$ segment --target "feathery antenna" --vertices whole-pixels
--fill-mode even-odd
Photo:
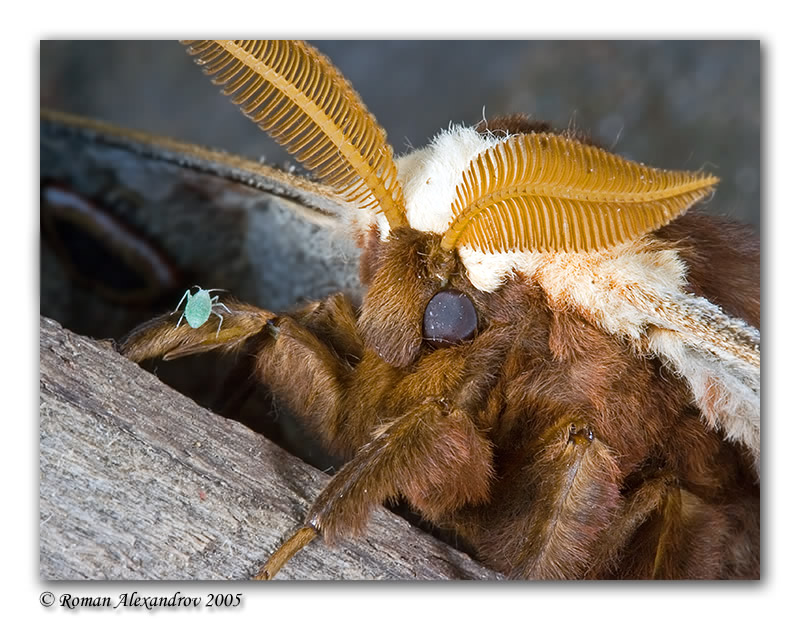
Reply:
[[[666,224],[711,192],[718,179],[705,173],[667,171],[638,164],[603,150],[560,135],[545,133],[535,133],[515,136],[494,146],[472,160],[456,193],[457,197],[452,206],[453,217],[441,244],[446,251],[465,244],[489,253],[517,250],[538,251],[590,251],[602,249],[637,238]]]
[[[195,60],[232,101],[247,116],[288,150],[303,165],[336,191],[346,202],[362,207],[377,209],[384,213],[391,228],[407,225],[402,189],[398,183],[392,148],[387,142],[385,132],[369,112],[352,86],[324,55],[305,43],[296,41],[255,41],[184,41]]]

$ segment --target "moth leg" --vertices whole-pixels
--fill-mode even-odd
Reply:
[[[272,557],[259,574],[273,576],[275,570],[313,538],[310,530],[322,536],[327,544],[346,536],[363,534],[371,510],[388,499],[404,495],[414,503],[414,497],[437,496],[436,510],[444,512],[458,507],[467,501],[480,502],[488,498],[492,469],[492,449],[488,440],[480,434],[468,415],[458,410],[450,410],[445,403],[438,401],[427,403],[385,425],[372,441],[363,446],[347,464],[337,472],[309,509],[305,524]],[[466,479],[468,489],[463,486]]]
[[[317,533],[313,527],[305,526],[300,528],[272,554],[268,560],[260,570],[254,577],[255,580],[269,580],[273,578],[285,564],[289,560],[316,537]]]
[[[291,315],[299,322],[313,331],[323,334],[335,334],[337,341],[334,350],[339,357],[355,360],[360,356],[363,346],[355,328],[356,322],[355,314],[352,306],[342,294],[337,294],[320,301],[306,304]],[[227,417],[236,418],[240,409],[251,395],[258,389],[253,377],[258,375],[256,368],[256,362],[259,355],[272,346],[272,342],[280,333],[279,321],[266,321],[264,337],[253,338],[238,353],[238,359],[225,379],[212,409],[220,412]],[[223,303],[218,305],[231,312]],[[269,381],[262,381],[269,387]],[[328,345],[332,346],[329,339]]]
[[[621,502],[619,488],[621,476],[612,452],[593,432],[590,426],[578,418],[559,422],[544,433],[533,453],[533,463],[523,472],[530,482],[522,488],[530,505],[530,512],[519,517],[527,521],[526,536],[515,538],[521,544],[510,550],[510,576],[514,578],[541,579],[581,579],[593,562],[594,546],[611,523]]]
[[[282,316],[270,321],[268,328],[273,334],[272,340],[259,351],[255,359],[255,374],[304,424],[334,454],[343,458],[351,457],[355,449],[369,441],[375,417],[360,415],[365,409],[356,404],[364,390],[371,389],[380,395],[398,373],[384,364],[383,379],[375,373],[371,386],[360,385],[357,368],[363,360],[363,345],[355,328],[355,318],[353,312],[343,312],[336,302],[320,303],[297,317]]]
[[[192,328],[187,324],[176,326],[173,323],[172,313],[166,313],[139,326],[130,332],[117,346],[117,350],[130,359],[137,362],[153,358],[161,358],[168,360],[213,350],[224,352],[235,352],[249,339],[260,334],[275,315],[270,312],[250,305],[237,302],[229,302],[231,316],[225,322],[223,329],[221,325],[215,329],[212,322],[208,321],[197,328]]]
[[[416,504],[415,500],[435,495],[440,501],[430,512],[444,513],[466,502],[480,502],[488,497],[491,474],[492,445],[477,430],[468,415],[459,411],[448,411],[443,403],[420,406],[419,410],[407,414],[386,425],[374,439],[359,450],[354,458],[337,473],[313,504],[306,521],[323,535],[327,543],[344,536],[362,534],[373,507],[402,493]],[[469,479],[469,489],[464,489],[458,480]]]
[[[688,579],[759,578],[759,565],[751,559],[757,557],[759,547],[758,498],[742,497],[733,503],[720,503],[708,502],[681,486],[675,478],[665,476],[660,479],[648,481],[631,496],[620,516],[611,527],[602,555],[611,556],[590,575],[625,579]]]
[[[601,537],[595,548],[595,562],[585,577],[591,579],[604,579],[611,575],[617,576],[622,570],[633,579],[633,575],[646,579],[652,577],[652,561],[642,563],[642,557],[653,559],[654,554],[643,550],[641,542],[633,546],[638,550],[631,558],[622,559],[623,552],[631,547],[631,542],[644,524],[656,517],[666,498],[677,486],[677,478],[668,474],[658,474],[646,480],[628,494],[613,521]]]
[[[308,304],[296,312],[290,313],[293,318],[323,341],[341,358],[351,363],[355,363],[362,358],[364,351],[364,343],[357,327],[357,319],[353,305],[343,294],[339,293],[330,296],[319,302]]]

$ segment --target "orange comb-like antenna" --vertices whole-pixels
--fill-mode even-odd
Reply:
[[[402,189],[398,183],[392,148],[387,142],[385,132],[369,112],[354,89],[325,56],[305,43],[296,41],[185,41],[188,51],[203,68],[243,112],[289,151],[297,160],[351,204],[381,210],[392,228],[407,226]]]
[[[705,173],[678,172],[646,167],[600,149],[563,136],[547,133],[518,135],[496,145],[473,159],[457,190],[457,197],[452,206],[453,218],[443,238],[442,247],[447,251],[464,244],[488,253],[516,250],[539,251],[590,251],[602,249],[637,238],[666,224],[711,192],[718,179]]]

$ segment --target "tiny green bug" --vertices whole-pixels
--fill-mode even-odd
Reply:
[[[224,304],[218,301],[218,296],[211,297],[210,294],[216,291],[224,291],[224,289],[214,289],[204,290],[198,285],[191,287],[199,289],[195,294],[191,294],[191,288],[187,290],[177,306],[175,312],[177,312],[185,298],[186,304],[177,324],[175,328],[179,327],[184,317],[191,328],[197,328],[204,324],[209,318],[212,313],[220,319],[218,328],[216,334],[218,338],[223,320],[222,315],[214,311],[214,307],[222,307],[230,314],[231,312]]]

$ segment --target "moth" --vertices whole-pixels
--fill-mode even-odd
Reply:
[[[328,542],[361,533],[372,507],[400,495],[426,518],[464,541],[484,563],[514,578],[753,578],[759,575],[759,342],[758,243],[738,226],[685,212],[711,192],[718,179],[707,174],[657,170],[617,157],[572,132],[561,133],[521,117],[490,120],[477,127],[452,127],[421,150],[396,159],[381,129],[347,81],[314,49],[297,42],[190,42],[187,48],[234,102],[329,187],[362,250],[360,273],[366,292],[359,308],[338,294],[281,315],[233,301],[218,334],[213,325],[175,327],[172,315],[161,316],[133,331],[119,349],[133,359],[180,357],[211,350],[226,353],[244,350],[248,374],[271,389],[335,453],[347,461],[309,511],[306,521],[271,558],[260,575],[272,576],[288,558],[319,534]]]

